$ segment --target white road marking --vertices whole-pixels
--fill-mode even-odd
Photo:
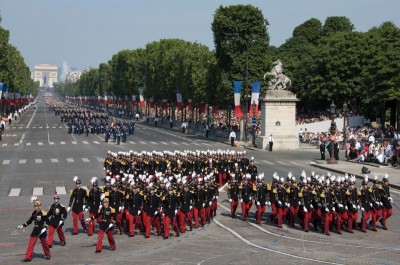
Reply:
[[[43,142],[38,142],[38,145],[42,146],[43,144]]]
[[[31,128],[36,129],[35,125],[34,127]]]
[[[52,158],[51,161],[53,163],[57,163],[60,161],[58,159],[54,158]]]
[[[24,159],[20,159],[19,162],[19,164],[26,164],[26,161],[28,160]]]
[[[153,141],[151,141],[148,143],[155,145],[159,144],[158,143]]]
[[[81,186],[82,189],[87,190],[88,190],[88,187],[86,186]]]
[[[67,158],[66,160],[68,161],[66,162],[73,163],[75,162],[73,158]]]
[[[95,158],[100,162],[104,162],[104,158],[98,157]]]
[[[22,188],[12,188],[10,191],[9,195],[7,196],[11,197],[15,197],[20,195],[21,189]]]
[[[43,194],[43,187],[36,187],[34,188],[33,189],[33,195],[36,196],[42,196]]]
[[[49,142],[50,145],[54,145],[54,142]]]
[[[148,144],[144,141],[140,141],[141,144],[145,145]]]
[[[65,145],[67,143],[65,141],[61,141],[60,143],[61,145]]]
[[[290,162],[290,163],[297,166],[299,166],[301,165],[293,161]]]
[[[287,165],[288,164],[282,161],[277,161],[275,162],[283,165]]]
[[[56,191],[58,195],[65,195],[66,193],[66,188],[63,186],[59,187],[56,187]]]
[[[130,141],[128,142],[134,145],[136,143],[132,141]]]
[[[86,141],[82,141],[82,143],[88,145],[86,144],[90,144]]]
[[[26,146],[31,146],[31,143],[26,143]]]
[[[10,164],[10,160],[4,160],[2,164],[5,165],[6,165]]]
[[[19,146],[19,143],[14,143],[14,146]]]
[[[87,163],[91,161],[87,158],[81,158],[82,161]]]
[[[169,142],[174,145],[180,145],[178,143],[174,142]]]
[[[39,129],[42,129],[44,127],[40,126]]]
[[[94,144],[101,144],[97,141],[93,141]]]
[[[64,128],[61,126],[59,126],[59,128]]]
[[[3,146],[7,146],[9,144],[6,143],[4,144],[1,145]]]
[[[164,145],[168,145],[168,143],[166,142],[159,142]]]
[[[19,142],[20,143],[22,143],[23,139],[24,141],[25,135],[24,133],[21,137],[21,138]]]
[[[43,162],[42,159],[35,159],[35,163],[42,163]]]
[[[54,126],[51,128],[55,129],[57,127]]]
[[[38,108],[36,108],[27,126],[25,127],[28,129],[33,119]]]
[[[261,160],[261,162],[271,165],[275,164],[266,160]]]
[[[75,141],[71,141],[72,144],[76,145],[78,143]]]

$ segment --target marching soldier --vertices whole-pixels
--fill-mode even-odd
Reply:
[[[56,230],[60,240],[60,245],[65,247],[66,243],[65,238],[62,228],[64,224],[64,222],[67,216],[67,212],[65,207],[61,204],[59,202],[60,197],[56,194],[55,193],[53,200],[54,198],[54,203],[50,206],[48,214],[49,219],[48,224],[49,228],[49,232],[47,240],[49,248],[52,248],[53,239],[54,233]]]
[[[355,187],[355,178],[351,178],[349,183],[349,187],[347,191],[346,192],[347,199],[348,215],[348,232],[353,234],[353,230],[352,230],[355,225],[358,218],[358,210],[360,207],[358,204],[359,199],[358,198],[358,192],[356,188]]]
[[[200,214],[201,224],[202,228],[205,224],[205,216],[204,209],[206,198],[205,192],[202,186],[202,184],[200,180],[199,180],[197,184],[197,189],[195,190],[194,197],[194,207],[192,208],[195,222],[195,228],[199,228],[199,216]]]
[[[177,215],[179,204],[179,197],[174,194],[174,190],[172,186],[171,185],[168,189],[168,193],[163,199],[163,211],[164,219],[163,217],[164,231],[164,239],[166,239],[170,238],[169,230],[170,228],[170,221],[172,221],[172,224],[177,237],[179,237],[179,232],[177,219]]]
[[[109,201],[110,207],[114,209],[115,213],[116,224],[119,230],[120,236],[122,233],[122,214],[123,206],[121,206],[123,202],[123,193],[118,190],[118,183],[114,180],[116,179],[112,179],[112,189],[109,193]]]
[[[242,183],[239,187],[241,190],[241,194],[240,198],[242,213],[242,221],[246,221],[249,212],[252,205],[253,185],[249,184],[248,181],[250,181],[250,174],[246,174],[245,179],[244,177]]]
[[[339,181],[335,182],[336,187],[334,191],[335,198],[335,202],[336,216],[337,217],[336,224],[337,225],[336,230],[338,234],[342,234],[341,230],[343,223],[344,223],[348,220],[348,216],[347,211],[348,213],[348,207],[346,204],[346,189],[342,187],[341,186],[341,182],[339,177]]]
[[[371,197],[372,190],[368,187],[368,177],[366,177],[362,182],[362,186],[359,191],[360,203],[362,215],[361,221],[359,225],[364,233],[366,232],[366,225],[370,217],[371,207],[372,202]]]
[[[129,224],[129,237],[133,237],[135,233],[135,225],[140,226],[141,226],[141,218],[140,218],[142,207],[142,200],[143,202],[142,196],[139,192],[139,188],[136,184],[132,184],[132,191],[126,195],[125,200],[127,200],[129,204],[127,217]]]
[[[334,195],[330,187],[330,183],[328,180],[324,185],[324,190],[320,195],[320,201],[322,205],[322,217],[324,225],[324,234],[329,236],[330,235],[330,231],[332,224],[333,218],[333,214],[336,210],[334,206]]]
[[[155,189],[153,185],[150,190],[150,194],[144,196],[143,207],[143,213],[142,211],[143,218],[143,222],[145,233],[145,238],[149,238],[150,236],[150,230],[153,220],[155,223],[156,228],[157,232],[157,235],[160,235],[161,233],[160,221],[158,215],[159,210],[160,206],[160,201],[159,197],[155,194]]]
[[[284,187],[284,178],[280,178],[278,182],[278,186],[274,192],[276,197],[277,216],[278,222],[278,227],[282,229],[283,217],[287,216],[288,207],[290,207],[290,205],[287,201],[286,190]]]
[[[303,217],[300,223],[300,224],[303,228],[305,232],[309,232],[309,223],[312,216],[313,205],[312,202],[313,197],[312,193],[309,188],[309,185],[305,179],[304,179],[302,183],[303,189],[301,190],[300,197],[301,203],[303,207],[302,208],[302,217]]]
[[[91,181],[92,183],[92,187],[88,193],[87,204],[85,210],[86,212],[89,211],[89,218],[91,218],[96,214],[97,214],[101,205],[101,199],[102,191],[99,189],[97,179],[95,176]],[[95,227],[95,222],[91,220],[90,219],[88,226],[88,235],[91,236],[93,235]]]
[[[240,194],[240,190],[239,185],[237,182],[237,179],[233,176],[232,175],[231,180],[227,187],[228,189],[228,193],[227,193],[231,207],[231,217],[233,218],[235,217],[235,213],[237,208]]]
[[[387,175],[386,174],[382,181],[382,185],[381,194],[383,204],[382,213],[382,217],[380,221],[384,230],[388,230],[387,229],[386,221],[392,216],[392,204],[393,200],[390,194],[390,188],[388,183],[389,181],[389,176]]]
[[[116,247],[115,241],[113,235],[113,229],[115,212],[113,208],[109,206],[109,202],[108,198],[103,198],[102,202],[103,204],[98,211],[98,213],[91,217],[86,219],[87,222],[93,221],[99,218],[100,216],[99,223],[99,227],[98,238],[96,246],[96,250],[95,253],[98,253],[102,251],[102,241],[105,233],[106,235],[107,233],[108,241],[110,246],[110,250],[113,251],[117,248]]]
[[[27,222],[23,224],[18,226],[19,229],[23,229],[29,225],[33,222],[34,223],[34,227],[31,234],[29,241],[27,250],[25,256],[24,262],[29,262],[32,260],[32,256],[37,239],[39,238],[41,242],[45,255],[45,259],[50,260],[50,251],[46,239],[47,234],[45,225],[48,221],[48,217],[46,212],[41,210],[41,205],[40,200],[39,202],[35,196],[33,199],[34,210],[31,215]]]
[[[372,200],[372,217],[370,223],[372,227],[372,231],[377,231],[376,226],[376,221],[382,217],[382,213],[383,203],[381,199],[381,189],[379,181],[377,176],[376,175],[374,181],[373,179],[373,184],[371,196]]]
[[[80,220],[82,228],[83,228],[85,234],[87,230],[84,217],[84,212],[86,201],[86,194],[87,194],[86,190],[82,189],[81,186],[81,180],[78,179],[78,177],[74,177],[74,182],[76,183],[76,187],[72,192],[69,203],[69,206],[67,210],[69,212],[71,211],[71,207],[72,205],[73,219],[73,235],[77,235],[78,233],[78,219]]]
[[[261,224],[262,215],[263,215],[266,209],[267,199],[267,189],[265,185],[263,183],[263,175],[261,175],[257,177],[257,184],[253,185],[253,188],[254,198],[257,210],[256,211],[256,222],[257,224]]]
[[[217,183],[216,185],[215,179],[213,176],[211,179],[211,184],[210,182],[209,186],[212,191],[213,196],[212,203],[210,208],[211,214],[211,218],[213,219],[216,215],[218,202],[219,194],[219,188]]]
[[[178,213],[179,217],[180,229],[181,233],[185,233],[186,229],[186,221],[187,221],[191,232],[193,227],[192,222],[192,216],[191,212],[193,205],[193,196],[192,192],[189,191],[187,183],[183,185],[183,190],[180,194],[181,207]]]
[[[299,190],[295,181],[295,177],[291,175],[291,183],[288,183],[287,192],[288,200],[289,204],[290,204],[288,213],[289,215],[289,222],[291,227],[295,227],[295,219],[298,214],[299,210]]]

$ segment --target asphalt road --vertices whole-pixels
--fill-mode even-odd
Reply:
[[[262,225],[256,225],[253,218],[255,209],[253,205],[248,222],[241,221],[239,205],[237,218],[231,219],[229,212],[229,204],[226,194],[222,189],[217,217],[212,223],[168,240],[155,236],[153,230],[151,238],[147,239],[138,234],[132,238],[125,235],[115,235],[117,250],[113,252],[108,250],[108,242],[104,239],[103,253],[94,254],[97,235],[90,237],[82,233],[75,236],[71,235],[72,219],[69,215],[65,226],[67,245],[63,247],[59,246],[57,236],[55,236],[56,243],[51,250],[52,258],[48,261],[44,260],[40,244],[36,244],[33,264],[241,264],[400,264],[400,258],[400,219],[398,210],[393,208],[393,215],[388,222],[389,230],[383,231],[378,224],[378,232],[369,231],[365,234],[357,231],[353,234],[345,233],[341,236],[333,232],[329,238],[319,232],[304,233],[300,228],[289,228],[285,225],[280,229],[268,222],[266,216]],[[38,98],[39,103],[36,111],[32,108],[17,121],[6,127],[6,131],[0,144],[0,264],[19,264],[24,256],[32,227],[28,227],[26,232],[17,229],[17,225],[26,221],[33,209],[29,200],[34,193],[38,195],[45,209],[50,205],[55,189],[61,196],[61,202],[67,204],[69,190],[74,187],[73,176],[79,176],[84,185],[90,186],[90,177],[97,176],[100,180],[104,175],[103,168],[103,160],[108,150],[115,151],[126,150],[183,150],[232,149],[227,142],[219,142],[208,140],[201,135],[184,135],[179,132],[144,124],[137,124],[135,134],[119,145],[112,143],[104,143],[102,135],[71,135],[53,112],[49,111],[42,98]],[[260,171],[265,173],[268,182],[275,171],[284,178],[290,170],[295,176],[299,176],[304,168],[309,175],[312,170],[319,174],[327,173],[310,166],[310,162],[319,155],[316,149],[285,152],[270,152],[254,150],[246,150],[249,157],[254,156]],[[393,190],[392,198],[396,201],[400,201],[399,191]]]

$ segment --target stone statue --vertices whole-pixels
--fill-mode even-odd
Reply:
[[[272,76],[271,80],[269,82],[268,89],[273,90],[285,90],[289,84],[290,87],[291,83],[291,80],[285,75],[283,73],[282,61],[279,58],[277,61],[273,62],[273,67],[270,72],[266,72],[264,75],[264,79],[266,79],[266,76]]]

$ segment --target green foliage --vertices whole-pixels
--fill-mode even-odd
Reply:
[[[322,33],[323,35],[327,35],[339,32],[350,32],[354,30],[354,26],[351,22],[349,18],[345,17],[338,16],[334,16],[332,17],[328,17],[326,20],[324,25],[322,29]]]

